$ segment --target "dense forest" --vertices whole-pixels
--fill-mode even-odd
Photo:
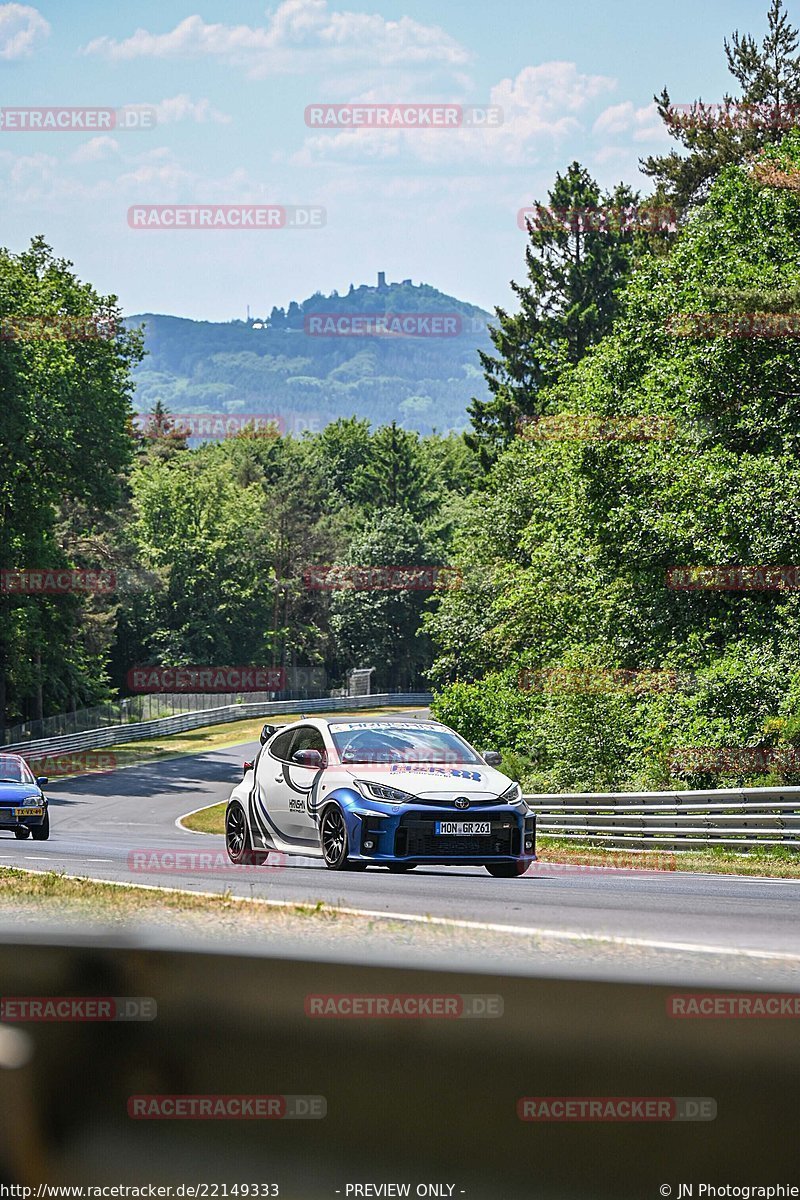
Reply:
[[[686,786],[800,777],[800,595],[792,572],[734,586],[677,586],[702,577],[691,568],[794,566],[800,561],[800,361],[794,316],[800,311],[800,132],[785,115],[800,102],[798,38],[778,0],[772,0],[764,42],[736,34],[724,49],[741,94],[724,102],[758,114],[749,124],[722,122],[701,105],[677,122],[666,90],[657,98],[663,119],[682,150],[642,164],[654,187],[645,198],[623,185],[604,193],[581,163],[568,164],[531,220],[515,312],[496,310],[485,346],[452,343],[462,381],[472,379],[467,433],[417,432],[450,427],[441,392],[427,390],[427,407],[393,389],[398,379],[437,379],[423,338],[356,347],[349,339],[318,339],[313,362],[276,348],[300,333],[304,311],[273,312],[256,332],[243,324],[234,344],[179,331],[144,355],[143,334],[123,321],[114,297],[100,297],[38,238],[24,254],[0,253],[0,319],[46,314],[116,322],[114,337],[0,339],[1,566],[105,569],[119,581],[111,594],[26,595],[0,591],[0,715],[8,724],[124,693],[126,673],[134,663],[321,666],[333,688],[355,667],[374,667],[373,689],[433,687],[437,715],[482,745],[497,745],[526,786],[540,790]],[[265,396],[264,370],[306,381],[326,418],[318,432],[249,428],[221,442],[191,446],[176,419],[228,377],[239,398]],[[429,587],[310,587],[313,571],[329,567],[450,567]],[[414,288],[404,307],[368,288],[348,297],[314,297],[314,312],[360,304],[360,312],[425,311]],[[589,216],[672,206],[676,229]],[[133,424],[135,388],[149,411],[142,428]],[[244,348],[261,335],[270,353]],[[429,288],[430,307],[442,312],[440,294]]]

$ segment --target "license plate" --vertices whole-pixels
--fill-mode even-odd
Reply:
[[[38,816],[42,816],[44,812],[43,808],[19,808],[14,810],[14,815],[17,817]]]
[[[478,836],[491,834],[491,821],[471,822],[437,821],[435,827],[436,835],[461,836]]]

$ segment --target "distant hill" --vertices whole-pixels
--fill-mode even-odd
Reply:
[[[144,414],[159,400],[174,414],[276,414],[284,431],[320,430],[337,417],[357,415],[379,425],[395,420],[403,427],[425,433],[466,427],[466,406],[472,396],[487,394],[476,349],[492,350],[487,330],[488,313],[425,284],[385,283],[381,274],[378,286],[352,287],[347,295],[317,293],[300,304],[293,302],[286,311],[274,307],[269,317],[225,323],[200,322],[167,315],[141,314],[126,319],[129,326],[144,326],[147,356],[135,372],[135,409]],[[387,314],[407,315],[382,327],[376,319]]]

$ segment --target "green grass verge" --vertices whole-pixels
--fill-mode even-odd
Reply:
[[[227,802],[223,802],[200,810],[182,818],[180,822],[185,828],[193,831],[214,834],[224,834],[224,818]]]
[[[788,878],[800,878],[800,852],[780,847],[757,849],[739,852],[722,848],[706,848],[673,853],[667,849],[648,851],[609,849],[587,843],[579,843],[541,836],[537,841],[537,851],[541,861],[632,869],[648,869],[751,876],[770,876]]]

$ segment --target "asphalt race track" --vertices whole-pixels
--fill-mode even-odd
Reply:
[[[222,837],[182,831],[175,820],[191,810],[225,800],[245,758],[254,755],[255,742],[236,747],[52,783],[47,789],[51,807],[51,838],[48,842],[16,841],[11,834],[0,834],[0,865],[196,891],[223,892],[283,901],[336,904],[372,912],[438,917],[566,935],[642,939],[649,943],[671,943],[662,950],[713,948],[768,963],[776,955],[775,966],[794,975],[800,972],[800,881],[691,874],[678,871],[558,870],[537,864],[520,880],[494,880],[481,868],[418,868],[404,877],[379,869],[349,874],[331,873],[315,860],[295,858],[276,868],[234,867],[226,862]],[[182,866],[193,863],[185,855],[214,851],[211,865],[176,871],[169,856],[163,869],[145,870],[133,866],[136,851],[157,852],[184,851]]]

